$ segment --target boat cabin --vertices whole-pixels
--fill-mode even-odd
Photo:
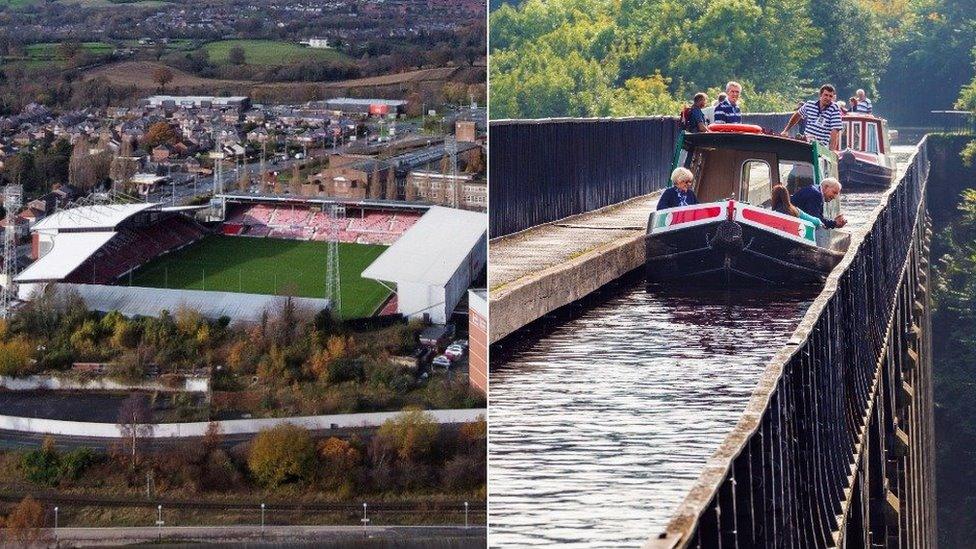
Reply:
[[[763,207],[769,207],[772,186],[780,183],[786,186],[791,194],[800,188],[817,183],[827,177],[838,177],[837,156],[818,143],[759,133],[706,132],[684,134],[679,139],[672,169],[678,166],[688,167],[696,177],[692,187],[699,201],[703,203],[732,199]]]
[[[843,116],[843,144],[846,149],[874,154],[885,154],[889,152],[886,138],[888,134],[887,121],[868,114],[857,114],[851,113]]]

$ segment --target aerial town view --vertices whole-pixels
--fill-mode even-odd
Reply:
[[[325,2],[48,1],[0,1],[0,184],[3,208],[0,289],[0,546],[82,546],[148,543],[316,546],[483,547],[486,543],[487,391],[487,147],[485,2],[349,0]]]

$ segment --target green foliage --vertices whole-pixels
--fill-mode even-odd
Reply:
[[[60,452],[51,444],[46,444],[41,448],[26,452],[21,457],[20,465],[26,478],[32,482],[49,486],[56,486],[66,481],[77,480],[87,468],[94,464],[96,460],[95,455],[90,448],[81,448],[64,453]]]
[[[273,488],[289,482],[300,482],[311,480],[315,471],[315,446],[306,429],[290,424],[282,424],[271,429],[263,431],[252,441],[248,457],[248,466],[253,476],[263,485]]]
[[[674,0],[622,0],[618,2],[574,0],[529,0],[516,9],[504,4],[491,15],[491,105],[493,118],[532,118],[556,116],[580,116],[676,114],[689,96],[700,89],[722,86],[730,79],[754,83],[755,92],[764,96],[763,102],[794,105],[797,92],[806,86],[804,69],[819,53],[817,43],[823,32],[811,24],[808,3],[801,0],[735,0],[727,2],[681,2]],[[771,101],[769,96],[791,99]]]

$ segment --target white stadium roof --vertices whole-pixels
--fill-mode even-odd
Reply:
[[[432,286],[445,286],[480,240],[487,236],[487,215],[477,212],[434,206],[368,267],[362,273],[363,277],[387,282],[424,284]]]
[[[98,249],[109,241],[117,233],[109,231],[97,232],[62,232],[54,235],[53,248],[39,259],[30,265],[14,279],[18,282],[61,280],[77,268]]]
[[[133,204],[114,204],[83,206],[58,211],[35,224],[30,230],[34,231],[76,229],[92,230],[101,229],[111,230],[124,220],[140,212],[156,207],[156,203],[135,203]]]

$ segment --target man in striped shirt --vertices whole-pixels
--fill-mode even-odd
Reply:
[[[727,98],[715,107],[714,118],[714,123],[741,123],[741,113],[737,103],[740,96],[742,88],[740,84],[731,80],[726,87]]]
[[[871,114],[873,111],[873,106],[871,100],[866,97],[866,92],[862,89],[857,89],[855,96],[857,99],[857,104],[854,112],[861,113]]]
[[[819,99],[805,102],[792,116],[787,125],[781,133],[784,137],[789,135],[789,131],[798,121],[803,120],[805,126],[804,130],[806,137],[814,139],[831,150],[839,150],[839,138],[842,127],[841,112],[835,101],[836,92],[833,86],[829,84],[821,86]]]

